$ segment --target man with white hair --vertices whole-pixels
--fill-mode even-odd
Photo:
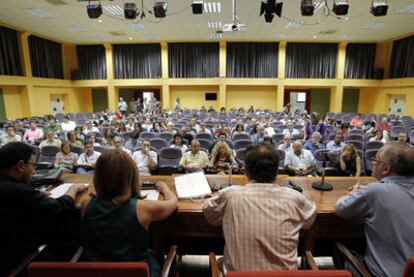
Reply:
[[[132,157],[136,163],[139,169],[140,176],[151,175],[151,170],[156,168],[157,164],[157,153],[154,151],[150,150],[151,145],[149,141],[145,140],[142,144],[142,149],[138,151],[134,152],[134,153]]]
[[[113,144],[112,148],[114,149],[121,150],[125,152],[129,155],[132,156],[132,154],[131,150],[128,149],[123,146],[123,139],[121,137],[117,136],[113,138]]]
[[[311,151],[312,155],[315,155],[316,151],[321,149],[325,149],[325,145],[321,142],[322,135],[318,132],[316,131],[312,133],[312,136],[310,140],[306,141],[304,145],[303,146],[304,149]]]
[[[282,134],[286,136],[287,135],[292,139],[296,139],[300,137],[300,133],[298,129],[293,128],[293,123],[289,121],[286,125],[288,127],[282,130]]]
[[[285,160],[285,165],[290,175],[299,176],[303,176],[308,175],[313,173],[315,168],[314,157],[310,151],[302,148],[302,143],[300,140],[296,140],[293,144],[293,151],[287,152]]]

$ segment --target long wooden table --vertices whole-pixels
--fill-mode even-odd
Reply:
[[[306,233],[306,249],[313,249],[315,240],[319,238],[331,238],[336,239],[358,237],[362,237],[363,233],[362,224],[359,224],[344,220],[334,215],[334,207],[337,199],[348,193],[349,187],[358,182],[362,185],[376,181],[371,177],[361,177],[357,178],[349,177],[327,177],[325,181],[331,183],[334,188],[332,191],[319,191],[312,188],[312,182],[320,182],[320,178],[312,177],[291,177],[284,175],[278,176],[277,183],[283,185],[290,180],[303,187],[303,194],[309,199],[315,202],[317,207],[317,218],[312,228]],[[217,237],[222,237],[222,232],[221,228],[210,226],[205,219],[201,209],[203,200],[180,200],[178,212],[160,224],[161,228],[157,228],[157,237],[161,238],[170,237],[198,238]],[[93,182],[93,175],[65,174],[62,179],[66,183],[90,183],[89,190],[76,198],[77,205],[90,193],[94,193]],[[164,181],[175,193],[174,176],[144,176],[140,180]],[[229,177],[218,175],[207,175],[207,179],[210,185],[219,185],[227,182]],[[244,175],[233,175],[232,180],[232,184],[237,185],[244,185],[248,182]]]

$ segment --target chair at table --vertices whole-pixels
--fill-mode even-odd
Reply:
[[[127,277],[150,277],[148,264],[144,262],[77,262],[77,259],[81,256],[82,250],[81,246],[70,262],[34,262],[29,265],[28,270],[29,277],[50,277],[54,276],[65,277],[104,277],[108,276]],[[176,246],[172,246],[169,251],[162,268],[161,277],[175,276],[175,260],[177,251]]]
[[[320,270],[319,271],[312,254],[310,251],[305,251],[305,255],[301,258],[306,262],[303,263],[308,270],[271,270],[265,271],[261,270],[257,271],[241,271],[227,272],[225,277],[271,277],[275,276],[280,277],[299,277],[303,276],[314,277],[352,277],[351,272],[344,270]],[[215,254],[211,251],[209,255],[211,275],[213,277],[219,277],[220,275],[217,260]]]

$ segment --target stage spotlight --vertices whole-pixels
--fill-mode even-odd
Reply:
[[[203,1],[193,1],[192,6],[192,13],[195,14],[202,14],[203,12]]]
[[[137,8],[135,3],[125,3],[124,6],[124,17],[127,19],[136,19],[137,15]]]
[[[162,18],[166,17],[167,7],[167,2],[165,1],[158,1],[160,2],[155,2],[153,8],[154,12],[154,16],[157,18]]]
[[[314,14],[314,10],[315,8],[313,4],[313,0],[302,0],[301,3],[301,12],[302,16],[312,16]]]
[[[276,3],[276,0],[263,0],[261,4],[260,12],[260,16],[264,14],[265,20],[265,22],[269,23],[272,22],[274,15],[275,14],[280,17],[281,17],[282,7],[283,7],[283,3]]]
[[[375,16],[384,16],[387,14],[388,6],[386,1],[373,1],[371,5],[371,13]]]
[[[348,11],[349,7],[348,0],[335,0],[333,6],[332,10],[335,14],[339,16],[343,16],[348,14]]]
[[[90,4],[90,1],[89,4],[87,6],[87,13],[89,18],[94,19],[99,18],[102,14],[102,7],[100,3],[98,4]]]

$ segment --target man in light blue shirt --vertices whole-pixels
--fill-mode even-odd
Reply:
[[[409,257],[414,255],[414,155],[414,149],[398,143],[384,145],[377,153],[376,157],[372,159],[373,175],[379,182],[362,188],[356,183],[349,194],[340,198],[336,204],[336,214],[345,218],[359,218],[365,221],[365,233],[367,241],[367,247],[364,258],[369,271],[376,276],[402,276],[405,264]]]

